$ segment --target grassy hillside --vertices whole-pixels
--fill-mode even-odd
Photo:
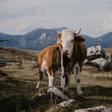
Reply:
[[[26,50],[28,51],[24,50],[21,50],[13,48],[8,47],[4,47],[0,46],[0,56],[2,56],[6,58],[10,58],[8,57],[13,58],[14,55],[14,59],[16,57],[21,57],[25,59],[31,59],[35,58],[36,54],[38,54],[38,52],[36,51],[30,51]]]

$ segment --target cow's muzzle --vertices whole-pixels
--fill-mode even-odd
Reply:
[[[69,55],[68,50],[62,49],[61,51],[64,55],[68,55],[68,53]]]

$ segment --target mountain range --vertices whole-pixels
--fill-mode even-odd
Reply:
[[[22,35],[12,35],[8,34],[0,33],[0,46],[4,46],[17,48],[19,49],[36,50],[40,50],[46,47],[55,43],[56,43],[57,39],[56,34],[57,31],[61,31],[62,29],[66,29],[64,28],[57,28],[49,29],[39,28],[37,29],[32,31],[26,34]],[[94,36],[94,38],[86,35],[83,35],[86,40],[86,46],[89,47],[94,45],[95,44],[99,44],[104,48],[112,47],[112,32],[108,32],[110,33],[106,33],[106,34],[95,38]]]

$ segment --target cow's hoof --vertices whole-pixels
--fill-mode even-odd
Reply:
[[[49,86],[48,89],[50,88],[54,88],[54,86]]]

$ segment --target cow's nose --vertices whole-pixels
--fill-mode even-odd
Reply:
[[[68,53],[68,50],[65,50],[65,53]]]
[[[68,54],[68,50],[63,49],[62,51],[64,54]]]

